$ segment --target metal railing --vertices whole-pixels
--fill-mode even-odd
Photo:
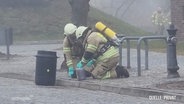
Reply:
[[[165,40],[166,43],[167,41],[167,37],[165,36],[142,36],[144,37],[140,37],[137,44],[137,64],[138,76],[141,76],[141,42],[144,41],[145,45],[145,69],[148,69],[148,62],[149,64],[148,55],[148,41],[146,40],[149,40],[158,39],[156,40],[161,39]]]
[[[119,65],[122,65],[122,49],[124,41],[126,40],[127,54],[127,68],[131,68],[130,63],[130,41],[137,41],[137,66],[138,76],[141,76],[141,42],[144,41],[144,42],[145,48],[144,46],[145,54],[145,69],[149,70],[148,69],[148,62],[149,64],[148,55],[148,50],[149,52],[148,45],[148,41],[146,40],[160,39],[165,40],[166,43],[167,41],[167,36],[150,36],[134,37],[122,37],[124,36],[120,37],[121,36],[117,37],[120,38],[120,43],[119,50],[120,56]]]
[[[131,68],[130,63],[130,42],[131,40],[135,41],[139,39],[141,37],[122,37],[120,43],[119,51],[120,53],[120,59],[119,64],[122,65],[122,46],[125,40],[126,40],[127,54],[127,68]]]

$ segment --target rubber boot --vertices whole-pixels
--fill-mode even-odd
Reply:
[[[121,66],[118,65],[115,70],[116,70],[117,76],[119,78],[128,78],[129,77],[129,73],[125,67]]]
[[[91,77],[93,75],[91,73],[85,70],[86,77]]]

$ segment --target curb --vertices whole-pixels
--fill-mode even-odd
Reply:
[[[179,102],[184,103],[184,95],[182,94],[171,92],[167,91],[169,90],[152,89],[147,88],[143,88],[127,87],[129,88],[116,86],[101,84],[97,84],[93,82],[82,81],[78,81],[63,79],[59,79],[58,81],[57,79],[55,85],[58,86],[74,87],[86,89],[91,90],[95,90],[108,92],[115,93],[123,95],[126,95],[138,97],[142,97],[147,98],[151,100],[165,100],[175,102]],[[20,74],[14,73],[0,73],[0,77],[15,79],[22,80],[33,81],[34,83],[34,77],[32,76]],[[164,98],[164,96],[173,96],[176,98],[169,100]],[[162,97],[162,99],[154,99],[150,98],[150,96],[153,97]]]
[[[183,94],[173,93],[172,91],[172,93],[165,90],[156,89],[140,88],[130,87],[128,88],[124,87],[120,87],[116,86],[108,85],[103,84],[103,85],[98,84],[89,82],[75,81],[74,81],[63,79],[59,80],[57,80],[56,83],[57,86],[66,86],[82,88],[90,90],[97,90],[102,91],[115,93],[123,95],[127,95],[131,96],[142,97],[147,98],[151,100],[165,100],[169,101],[178,102],[184,103],[184,96]],[[150,98],[150,96],[153,97],[160,97],[161,95],[162,99],[157,99],[159,98],[154,99]],[[170,99],[170,100],[165,97],[175,97],[175,99]]]

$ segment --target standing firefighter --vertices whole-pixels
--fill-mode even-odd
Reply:
[[[163,35],[164,35],[165,25],[169,24],[168,18],[166,17],[162,11],[162,10],[159,6],[157,10],[158,11],[155,11],[152,15],[152,22],[156,27],[156,33],[154,34]]]
[[[70,23],[69,23],[65,25],[64,29],[64,33],[65,37],[63,41],[63,51],[65,60],[68,70],[68,75],[72,78],[76,78],[76,74],[75,69],[76,63],[79,62],[82,56],[84,51],[82,46],[83,45],[79,43],[76,39],[76,37],[75,32],[77,28],[74,24]]]
[[[128,77],[129,75],[125,68],[121,66],[117,66],[117,64],[119,60],[119,54],[118,47],[111,45],[109,41],[99,32],[92,31],[92,29],[88,27],[81,26],[77,28],[76,33],[76,38],[82,42],[83,43],[83,47],[85,47],[84,55],[79,63],[77,63],[77,67],[80,68],[85,68],[83,69],[91,73],[94,79],[95,78],[102,79],[113,78]]]

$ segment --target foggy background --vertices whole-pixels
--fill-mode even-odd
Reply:
[[[26,36],[26,40],[39,40],[61,38],[63,33],[63,29],[65,24],[71,21],[71,8],[68,2],[68,0],[0,0],[0,28],[8,27],[12,27],[14,32],[14,40],[24,40],[25,42],[25,38]],[[169,15],[169,1],[171,0],[90,0],[90,5],[93,7],[97,8],[102,11],[125,21],[126,22],[143,29],[151,32],[155,30],[154,29],[151,22],[151,16],[152,14],[157,8],[159,6],[163,8],[165,13]],[[95,20],[96,23],[96,18],[91,17],[91,19],[89,15],[88,21],[90,26]],[[99,14],[94,14],[97,15]]]
[[[133,25],[141,28],[150,32],[153,32],[154,30],[154,28],[151,22],[151,16],[154,11],[157,10],[158,7],[160,7],[162,8],[164,13],[170,18],[170,0],[91,0],[90,2],[91,6],[96,8],[104,12],[119,18],[120,19]]]

